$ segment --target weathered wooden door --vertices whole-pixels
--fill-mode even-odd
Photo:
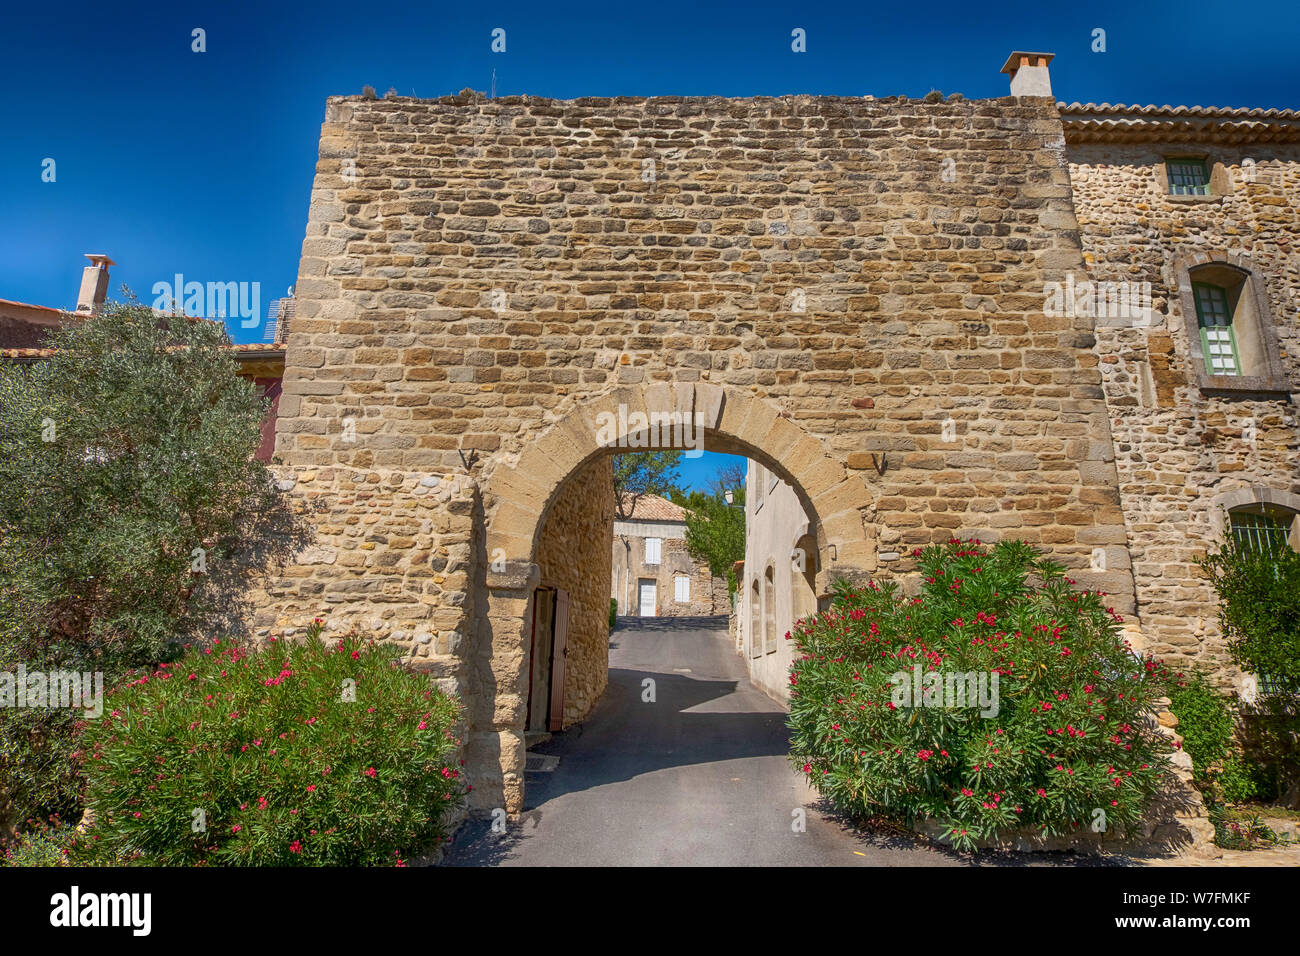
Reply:
[[[535,590],[534,595],[526,729],[538,731],[547,729],[549,723],[552,656],[552,646],[554,629],[555,598],[553,589],[543,587]]]
[[[566,590],[556,589],[555,596],[554,638],[552,646],[552,669],[551,673],[549,730],[555,732],[563,729],[565,675],[567,655],[567,631],[569,620],[569,596]]]

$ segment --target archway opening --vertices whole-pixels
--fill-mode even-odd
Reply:
[[[863,475],[851,472],[817,440],[753,394],[700,385],[663,384],[638,391],[622,389],[571,411],[526,445],[515,460],[491,474],[485,492],[485,556],[491,561],[477,644],[485,694],[471,711],[469,764],[484,783],[477,807],[523,808],[526,747],[588,721],[609,688],[610,616],[615,615],[614,644],[632,631],[619,629],[628,621],[660,636],[682,630],[683,622],[704,618],[738,672],[731,683],[759,686],[768,703],[781,707],[788,684],[788,629],[798,617],[814,611],[836,573],[854,576],[874,566],[874,534],[867,526],[871,496]],[[740,496],[728,505],[745,518],[745,528],[771,525],[762,537],[765,560],[750,554],[753,537],[747,534],[741,557],[711,571],[685,561],[690,549],[667,533],[628,534],[629,514],[619,515],[612,480],[615,458],[645,451],[738,455],[745,471]],[[654,416],[642,416],[640,425],[597,440],[603,420],[636,421],[625,409],[628,401],[640,407],[700,408],[693,431],[656,426]],[[772,566],[766,594],[760,580],[755,603],[751,569]],[[761,476],[763,506],[743,490],[754,486],[755,476]],[[696,668],[680,662],[662,673],[673,679]],[[671,522],[672,514],[648,514],[649,523]],[[722,494],[710,496],[722,508]]]

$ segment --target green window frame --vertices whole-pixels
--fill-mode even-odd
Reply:
[[[1210,195],[1210,179],[1206,161],[1199,158],[1175,158],[1166,160],[1166,165],[1170,195]]]
[[[1227,292],[1223,287],[1207,283],[1193,283],[1192,287],[1206,370],[1210,375],[1240,376],[1242,373]]]

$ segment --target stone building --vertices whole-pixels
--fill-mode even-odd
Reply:
[[[1013,54],[1010,96],[995,99],[866,97],[490,99],[470,91],[443,99],[335,97],[328,100],[303,250],[276,437],[283,486],[316,524],[317,541],[284,576],[267,583],[255,624],[263,635],[291,634],[318,616],[398,645],[466,703],[467,763],[477,810],[522,808],[525,735],[540,719],[581,720],[604,685],[611,543],[608,458],[622,448],[688,447],[677,425],[693,421],[708,450],[746,455],[787,487],[806,519],[804,583],[823,600],[833,579],[909,573],[911,548],[957,536],[1024,539],[1066,565],[1082,587],[1107,591],[1135,641],[1192,658],[1218,654],[1212,602],[1191,561],[1211,543],[1215,502],[1285,521],[1300,490],[1290,389],[1296,384],[1295,115],[1288,113],[1080,106],[1054,102],[1045,54]],[[1098,320],[1093,283],[1135,282],[1113,293],[1135,317]],[[601,424],[612,416],[627,427],[610,443]],[[545,644],[563,633],[567,655]]]
[[[643,617],[709,616],[727,614],[730,608],[725,579],[715,579],[706,564],[692,557],[686,547],[686,514],[681,507],[657,495],[642,495],[633,502],[628,501],[615,517],[613,529],[613,569],[610,597],[618,602],[618,614]]]
[[[819,611],[816,587],[817,550],[811,522],[792,486],[756,462],[749,461],[746,476],[746,548],[735,609],[737,650],[744,658],[751,681],[776,700],[788,702],[790,668],[793,658],[792,644],[786,637],[796,621]]]
[[[1093,293],[1079,298],[1091,319],[1098,365],[1116,451],[1115,460],[1087,467],[1114,469],[1143,633],[1150,651],[1166,657],[1202,661],[1228,680],[1214,594],[1193,564],[1230,529],[1243,536],[1276,535],[1300,551],[1300,440],[1293,394],[1300,379],[1300,116],[1289,110],[1141,107],[1073,103],[1059,106],[1081,246]],[[1143,308],[1116,308],[1116,298],[1127,289]]]

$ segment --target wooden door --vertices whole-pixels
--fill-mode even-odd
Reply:
[[[542,730],[548,728],[550,711],[550,695],[555,605],[555,595],[552,589],[542,587],[534,592],[526,726],[527,730]]]
[[[567,652],[567,631],[569,620],[569,596],[566,590],[557,589],[555,593],[556,599],[554,625],[554,638],[552,646],[552,666],[551,670],[549,730],[555,732],[563,730],[564,700],[564,692]]]

